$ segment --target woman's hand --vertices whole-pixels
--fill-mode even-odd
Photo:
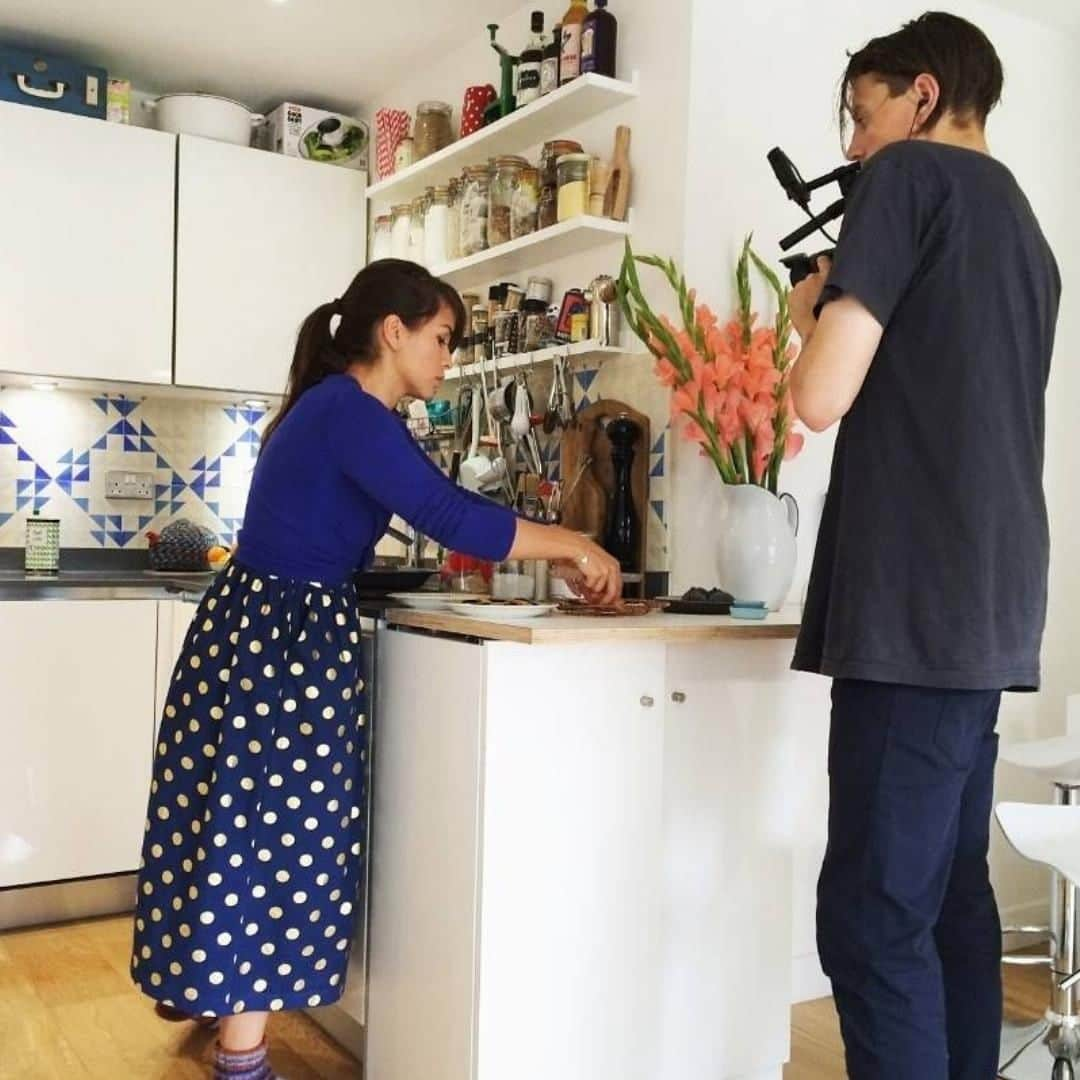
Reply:
[[[610,605],[621,597],[623,584],[619,562],[597,545],[585,537],[581,537],[581,551],[571,559],[561,562],[557,571],[578,594],[589,603]]]
[[[816,261],[817,271],[809,275],[793,288],[789,296],[789,311],[793,325],[803,344],[807,344],[812,336],[817,324],[814,309],[821,295],[832,265],[829,257],[822,255]]]

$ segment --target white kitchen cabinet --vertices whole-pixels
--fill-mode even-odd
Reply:
[[[777,705],[793,688],[787,642],[724,640],[700,644],[618,639],[570,644],[473,643],[390,628],[379,638],[379,707],[373,763],[372,895],[366,1073],[384,1080],[596,1080],[779,1080],[787,1054],[791,972],[791,858],[784,842],[785,791],[774,782],[792,740]]]
[[[153,730],[155,736],[161,720],[169,687],[190,626],[198,607],[198,596],[187,599],[164,600],[157,603],[157,637],[155,702]]]
[[[136,870],[139,862],[152,763],[157,605],[154,600],[0,601],[0,686],[4,692],[0,721],[0,888]]]
[[[174,184],[176,142],[174,136],[0,101],[0,249],[0,369],[35,374],[169,384],[172,371]]]
[[[366,247],[365,173],[182,135],[178,147],[177,289],[176,296],[176,382],[180,385],[276,394],[283,393],[300,323],[311,310],[341,295],[364,262]]]

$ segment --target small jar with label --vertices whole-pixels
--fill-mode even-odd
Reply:
[[[539,172],[536,168],[527,167],[522,170],[511,199],[511,239],[517,239],[535,232],[537,228],[539,200]]]
[[[370,262],[392,257],[392,215],[382,215],[375,219],[372,236]]]
[[[575,153],[562,156],[558,159],[557,167],[558,181],[557,214],[558,221],[563,222],[588,213],[590,155],[582,153]]]
[[[513,195],[524,169],[528,167],[527,159],[515,156],[501,156],[496,159],[494,174],[491,181],[489,193],[488,236],[488,246],[493,247],[510,241],[512,237],[511,226]]]
[[[447,242],[449,211],[449,192],[447,187],[436,187],[427,206],[424,221],[424,265],[430,268],[438,267],[449,261],[450,256],[447,250]]]
[[[405,136],[398,144],[395,150],[394,157],[394,172],[398,173],[406,169],[412,165],[415,159],[414,140],[411,136]]]
[[[419,161],[449,145],[453,140],[451,125],[451,105],[438,101],[424,101],[418,106],[414,130],[415,160]]]
[[[460,245],[462,258],[484,251],[488,246],[488,212],[489,174],[486,166],[476,166],[465,169],[460,206]]]
[[[426,198],[422,196],[415,199],[411,205],[408,259],[424,266],[424,239],[425,235],[424,220],[426,205]]]
[[[391,257],[404,260],[409,258],[409,253],[411,230],[411,204],[394,205],[391,216]]]

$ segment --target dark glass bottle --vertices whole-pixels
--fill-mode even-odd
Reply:
[[[614,78],[616,73],[617,18],[606,10],[608,0],[595,0],[596,8],[588,14],[583,24],[581,44],[581,73],[596,73]]]
[[[544,48],[541,70],[541,94],[545,95],[559,88],[560,57],[561,47],[561,24],[556,24],[553,30],[552,39]]]
[[[636,444],[642,433],[641,426],[623,414],[607,424],[606,433],[612,447],[611,456],[614,472],[614,482],[609,501],[603,546],[619,563],[624,573],[642,570],[638,565],[640,550],[640,524],[633,500],[631,476]]]
[[[535,10],[531,15],[531,35],[526,47],[520,55],[518,65],[516,103],[519,108],[541,97],[541,71],[544,49],[543,34],[544,12]]]

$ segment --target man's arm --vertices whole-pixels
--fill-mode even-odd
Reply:
[[[801,421],[814,432],[824,431],[842,418],[849,410],[863,384],[882,337],[883,327],[865,306],[852,295],[844,295],[826,304],[816,320],[813,313],[828,275],[828,261],[823,259],[821,270],[803,281],[792,291],[790,305],[793,323],[802,340],[802,350],[792,370],[790,386],[795,411]]]

